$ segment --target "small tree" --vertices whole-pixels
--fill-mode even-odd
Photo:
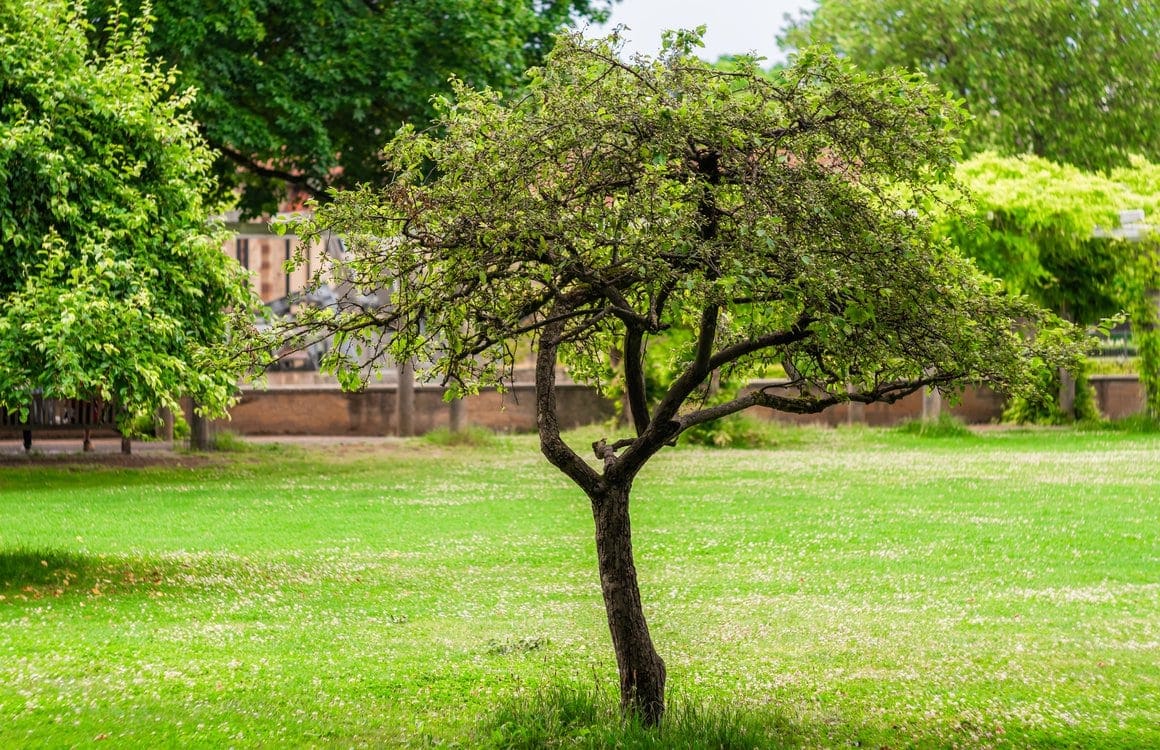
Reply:
[[[654,724],[664,708],[665,667],[650,638],[639,592],[630,531],[629,498],[635,477],[648,460],[694,426],[755,406],[806,414],[845,402],[893,401],[928,385],[949,389],[965,381],[986,381],[1004,390],[1028,387],[1028,360],[1063,361],[1078,351],[1074,333],[1021,297],[1008,296],[932,233],[932,212],[942,211],[957,152],[958,109],[914,76],[893,72],[867,76],[821,51],[807,51],[771,82],[748,60],[730,71],[717,70],[687,54],[691,35],[671,34],[659,59],[620,60],[612,42],[561,38],[544,68],[532,71],[529,93],[507,104],[499,94],[457,86],[455,100],[440,100],[437,132],[403,131],[386,149],[396,177],[387,188],[338,194],[302,231],[338,231],[348,240],[349,258],[333,271],[352,279],[352,297],[338,313],[320,313],[298,321],[317,335],[331,333],[393,359],[435,363],[426,372],[460,390],[509,381],[519,340],[531,339],[535,356],[536,406],[541,450],[591,501],[602,590],[619,670],[622,705]],[[574,378],[601,383],[611,351],[618,351],[635,433],[597,441],[588,460],[561,438],[554,388],[558,365],[566,364]],[[703,401],[714,371],[743,372],[781,362],[795,375],[787,390],[755,389],[718,404]],[[643,375],[651,337],[675,327],[695,332],[676,354],[677,377],[652,398]],[[335,346],[328,364],[353,384],[365,374]],[[387,287],[403,278],[387,306],[368,308],[355,294]]]
[[[212,156],[186,113],[191,95],[172,93],[173,77],[147,60],[144,51],[148,26],[112,19],[106,49],[90,48],[82,10],[58,1],[17,0],[0,4],[0,265],[0,407],[25,412],[34,394],[116,403],[128,417],[150,414],[160,407],[176,408],[179,397],[188,395],[212,410],[222,411],[236,390],[237,371],[212,364],[210,350],[226,340],[226,308],[249,309],[249,285],[242,271],[220,251],[221,239],[207,219],[222,207],[206,200],[213,193]]]

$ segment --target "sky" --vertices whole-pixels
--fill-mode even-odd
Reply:
[[[784,56],[777,46],[776,36],[785,24],[784,15],[798,16],[801,10],[814,7],[812,0],[621,0],[613,6],[610,20],[604,27],[590,30],[591,34],[607,33],[619,23],[631,28],[625,34],[628,40],[625,49],[628,54],[639,52],[654,54],[659,50],[661,31],[672,28],[694,28],[702,24],[708,25],[704,48],[697,54],[713,62],[721,55],[754,52],[773,61],[783,60]]]

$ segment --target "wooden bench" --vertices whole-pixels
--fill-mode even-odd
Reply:
[[[53,399],[36,396],[30,404],[27,419],[22,421],[20,411],[10,413],[0,407],[0,428],[17,429],[21,431],[25,451],[31,451],[33,432],[56,432],[81,430],[83,434],[83,451],[92,451],[91,431],[95,429],[116,429],[116,406],[111,403],[100,404],[78,399]],[[131,442],[122,436],[122,453],[131,453]]]

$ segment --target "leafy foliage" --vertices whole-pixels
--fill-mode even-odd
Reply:
[[[1009,287],[1088,326],[1122,310],[1128,312],[1141,354],[1141,376],[1147,391],[1150,411],[1160,412],[1160,329],[1153,290],[1160,286],[1160,245],[1155,234],[1134,243],[1098,235],[1100,231],[1119,226],[1119,211],[1142,208],[1148,217],[1160,216],[1160,167],[1140,157],[1104,176],[1033,157],[1001,157],[985,152],[960,165],[958,175],[972,193],[975,215],[950,219],[944,231],[987,272],[1004,278]],[[1017,421],[1056,420],[1059,410],[1045,401],[1037,406],[1026,404],[1016,407]],[[1045,384],[1056,376],[1044,371],[1040,376]]]
[[[83,18],[63,2],[18,1],[0,6],[0,248],[0,405],[15,410],[26,408],[34,391],[52,397],[116,401],[131,419],[188,394],[211,410],[222,411],[234,393],[237,372],[211,363],[209,350],[226,339],[225,307],[249,305],[248,282],[237,267],[220,252],[221,239],[206,219],[222,207],[209,199],[215,188],[210,172],[212,158],[188,113],[190,96],[174,93],[172,76],[146,59],[144,52],[149,26],[114,18],[106,31],[108,45],[98,50],[88,44]]]
[[[1151,186],[1143,184],[1151,164],[1138,159],[1135,168],[1122,168],[1109,177],[1034,157],[1003,157],[984,152],[961,164],[957,175],[973,196],[975,215],[950,221],[947,232],[961,248],[976,260],[984,271],[1003,278],[1014,291],[1026,294],[1054,310],[1065,311],[1076,321],[1091,324],[1123,308],[1120,280],[1124,266],[1133,263],[1139,248],[1095,236],[1096,229],[1118,226],[1118,212],[1131,208],[1160,209],[1160,180]]]
[[[1060,392],[1061,375],[1058,370],[1040,365],[1035,368],[1040,386],[1038,390],[1010,400],[1003,411],[1002,420],[1009,423],[1026,424],[1058,425],[1099,420],[1100,416],[1094,387],[1091,383],[1085,365],[1074,372],[1075,395],[1072,413],[1065,413],[1056,396]]]
[[[783,447],[800,443],[802,439],[800,427],[783,425],[769,420],[762,420],[748,414],[735,414],[722,419],[697,425],[681,435],[681,444],[717,448],[752,449]]]
[[[935,84],[963,99],[975,119],[967,137],[970,150],[993,149],[1006,154],[1028,153],[1093,170],[1127,164],[1129,154],[1137,153],[1160,160],[1160,66],[1156,62],[1157,35],[1160,28],[1160,3],[1120,0],[1085,2],[1059,0],[820,0],[816,9],[804,15],[782,40],[786,47],[825,42],[860,65],[875,69],[899,66],[925,72]]]
[[[251,215],[274,213],[288,190],[322,199],[328,186],[344,188],[363,183],[381,184],[384,172],[379,150],[403,122],[427,122],[433,113],[429,97],[448,88],[449,77],[504,90],[518,89],[524,69],[541,61],[556,30],[578,18],[602,19],[610,0],[523,0],[502,3],[480,0],[152,0],[157,29],[148,42],[150,54],[177,67],[179,84],[198,89],[192,111],[207,140],[220,154],[215,167],[223,191],[242,190],[242,208]],[[143,0],[89,0],[90,16],[105,19],[121,5],[141,16],[150,11]]]
[[[599,382],[608,351],[623,351],[628,383],[639,381],[646,336],[680,328],[696,331],[673,358],[686,374],[668,388],[688,397],[714,368],[737,372],[788,362],[809,394],[779,404],[788,408],[814,407],[819,400],[887,396],[913,380],[946,385],[963,379],[988,378],[1001,387],[1022,387],[1025,357],[1051,349],[1011,327],[1014,320],[1049,323],[1051,317],[1008,294],[933,236],[932,218],[954,173],[959,112],[914,76],[897,73],[867,75],[820,51],[808,51],[774,83],[753,69],[723,73],[670,49],[656,60],[624,65],[609,46],[565,38],[549,66],[534,72],[530,94],[508,105],[498,93],[457,85],[456,100],[441,99],[438,133],[406,129],[386,150],[397,179],[383,192],[368,188],[341,194],[300,232],[343,232],[352,256],[335,271],[353,280],[353,294],[384,288],[403,278],[388,307],[369,310],[351,303],[337,316],[321,312],[312,324],[360,342],[366,350],[435,363],[427,374],[465,387],[502,382],[513,366],[513,338],[531,333],[569,365],[574,377]],[[358,366],[335,347],[327,363],[346,373]]]

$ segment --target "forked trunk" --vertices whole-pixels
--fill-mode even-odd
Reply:
[[[602,591],[619,671],[622,710],[637,715],[646,726],[658,725],[664,710],[665,666],[653,645],[643,613],[633,558],[628,503],[630,486],[607,488],[603,493],[591,495],[596,532],[596,543]]]

